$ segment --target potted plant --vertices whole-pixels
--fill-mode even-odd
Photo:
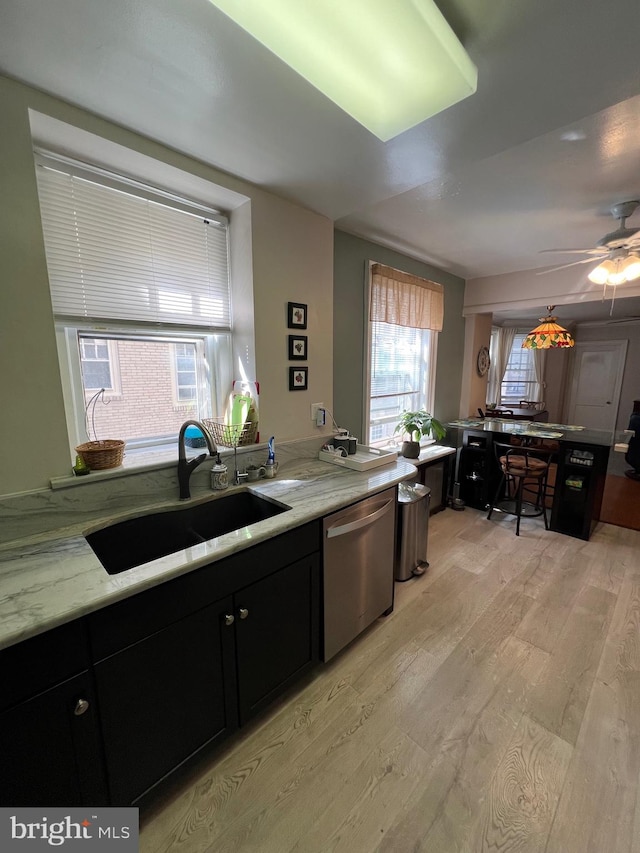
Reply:
[[[437,440],[443,438],[446,433],[444,426],[424,409],[416,411],[404,411],[394,431],[410,435],[410,441],[403,441],[401,455],[407,458],[418,458],[420,451],[420,437],[425,436],[432,436]]]

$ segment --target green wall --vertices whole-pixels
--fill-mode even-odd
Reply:
[[[334,318],[333,322],[334,370],[334,416],[339,425],[347,427],[360,439],[364,439],[363,425],[365,304],[368,261],[379,262],[442,284],[445,290],[444,330],[439,334],[434,414],[438,419],[447,420],[458,417],[461,389],[464,346],[464,320],[462,313],[465,281],[460,278],[395,251],[336,229],[334,237]]]

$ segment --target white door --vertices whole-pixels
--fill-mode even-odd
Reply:
[[[575,343],[573,368],[566,422],[583,426],[589,429],[614,431],[616,424],[619,400],[627,350],[627,340],[608,342],[595,342]]]

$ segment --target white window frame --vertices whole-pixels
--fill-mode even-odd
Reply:
[[[194,386],[189,386],[195,388],[195,398],[197,401],[198,395],[198,390],[202,385],[202,378],[199,374],[199,367],[203,362],[203,356],[202,347],[199,341],[189,341],[185,340],[184,342],[173,341],[171,344],[171,351],[172,355],[171,364],[171,371],[173,398],[173,403],[176,410],[190,406],[194,401],[192,400],[180,400],[180,393],[181,386],[179,380],[178,359],[185,356],[178,353],[177,347],[182,345],[194,343],[196,345],[196,353],[194,367],[196,382]]]
[[[516,331],[507,363],[507,367],[503,378],[500,385],[500,403],[508,407],[508,405],[517,405],[521,399],[534,400],[539,398],[540,392],[540,387],[536,378],[535,369],[533,363],[533,350],[522,348],[522,342],[526,336],[527,332],[520,331]],[[531,378],[523,380],[510,380],[507,378],[509,370],[508,363],[511,357],[514,352],[525,354],[529,361],[529,365],[528,374]],[[522,394],[514,395],[507,395],[503,393],[503,387],[508,384],[513,384],[516,382],[520,382],[526,386],[525,390]]]
[[[82,377],[78,335],[83,334],[98,337],[157,340],[170,343],[198,339],[203,340],[203,360],[206,365],[216,364],[216,371],[208,370],[206,375],[200,375],[197,380],[206,387],[207,399],[205,406],[198,414],[199,418],[212,416],[212,409],[221,413],[224,409],[227,394],[232,382],[232,332],[220,332],[208,335],[205,330],[189,329],[168,331],[164,334],[143,327],[123,327],[117,324],[102,324],[98,327],[85,324],[72,326],[64,323],[56,323],[56,335],[70,447],[74,447],[86,440],[86,407]],[[127,450],[157,448],[174,443],[177,437],[157,435],[127,440]]]
[[[88,338],[92,338],[96,340],[105,340],[108,352],[107,360],[111,377],[111,387],[104,386],[105,397],[118,397],[121,393],[121,385],[120,368],[117,350],[112,339],[106,339],[102,336],[98,334],[82,334],[82,336],[78,336],[78,343],[79,351],[78,356],[81,363],[93,360],[82,358],[82,347],[80,337]],[[96,392],[102,389],[98,387],[91,387],[84,390]]]

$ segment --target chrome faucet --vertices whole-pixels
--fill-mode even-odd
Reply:
[[[202,433],[206,441],[210,456],[214,457],[218,450],[208,431],[201,423],[196,420],[187,420],[181,426],[178,438],[178,451],[179,455],[178,464],[179,500],[186,500],[190,498],[189,482],[191,474],[207,457],[206,453],[201,454],[187,461],[185,447],[185,434],[187,427],[191,425],[197,427]]]

